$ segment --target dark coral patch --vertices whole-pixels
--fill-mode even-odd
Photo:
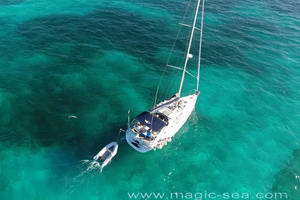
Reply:
[[[24,2],[26,0],[0,0],[0,6],[3,5],[3,6],[8,5],[14,5],[19,4]]]
[[[134,13],[130,13],[120,9],[98,9],[85,16],[55,15],[53,16],[36,18],[20,25],[17,30],[18,33],[26,38],[30,44],[31,48],[37,50],[44,49],[56,43],[75,43],[79,46],[83,44],[87,47],[93,47],[97,49],[100,47],[105,50],[114,49],[125,51],[138,57],[143,57],[148,58],[152,57],[155,52],[160,45],[158,44],[167,44],[170,37],[170,32],[166,23],[162,20],[148,19]],[[92,56],[96,49],[90,48],[92,49],[84,51],[87,55],[89,52]]]

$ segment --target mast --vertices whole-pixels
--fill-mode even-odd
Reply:
[[[205,0],[203,0],[202,5],[201,21],[200,32],[200,42],[199,47],[198,62],[197,77],[197,82],[196,91],[199,91],[200,74],[201,61],[202,47],[203,32],[204,16],[204,8]]]
[[[181,95],[182,89],[185,76],[186,72],[187,64],[190,57],[191,44],[192,44],[194,33],[196,27],[195,27],[196,25],[198,13],[200,5],[201,0],[198,0],[195,14],[190,37],[187,51],[185,59],[184,68],[183,66],[183,71],[182,75],[179,89],[178,94],[179,98]]]

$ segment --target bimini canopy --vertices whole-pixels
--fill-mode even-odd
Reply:
[[[165,122],[161,119],[146,111],[136,117],[135,119],[143,125],[149,127],[152,131],[156,132],[160,131],[163,127],[167,126],[167,123]]]

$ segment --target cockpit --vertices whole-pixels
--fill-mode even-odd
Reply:
[[[132,121],[131,126],[132,131],[139,135],[139,137],[145,138],[147,140],[153,140],[156,136],[164,127],[168,125],[168,117],[162,113],[156,112],[157,113],[152,113],[145,111],[139,115]]]

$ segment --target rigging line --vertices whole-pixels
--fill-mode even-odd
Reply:
[[[167,66],[165,66],[164,70],[160,77],[160,79],[156,90],[154,102],[153,108],[156,105],[158,97],[158,93],[160,88],[160,86],[162,79],[166,73],[167,69]],[[176,43],[179,37],[180,33],[182,29],[182,26],[177,33],[176,38],[172,45],[172,47],[167,59],[167,63],[165,64],[169,64],[170,59],[173,52],[175,48]],[[187,5],[183,15],[181,19],[179,20],[183,22],[185,17],[186,17],[188,9],[190,6],[192,0],[189,0],[188,5]]]
[[[182,39],[182,44],[183,42],[185,48],[183,52],[184,56],[188,50],[189,38],[186,38],[186,34],[184,32],[183,26],[181,26],[179,33],[178,38],[176,38],[174,45],[178,41],[180,42]],[[166,90],[166,91],[170,91],[172,87],[173,89],[174,87],[174,85],[178,82],[180,81],[180,74],[181,74],[178,70],[177,74],[176,79],[171,79]],[[188,17],[189,17],[186,12],[190,10],[190,7],[194,6],[194,5],[191,0],[190,0],[188,6],[186,7],[186,11],[183,17],[182,18],[182,23],[185,22]],[[170,55],[172,55],[174,51],[175,47],[173,47],[173,49]],[[184,64],[183,62],[182,64]]]
[[[182,68],[175,66],[171,65],[167,65],[168,67],[179,70],[184,70]],[[191,76],[191,77],[195,78],[197,77],[190,72],[188,71],[185,72]]]
[[[204,17],[205,13],[203,12],[205,12],[204,8],[205,4],[205,0],[203,0],[202,5],[201,22],[200,39],[199,49],[198,60],[197,78],[197,85],[196,90],[199,91],[200,77],[200,71],[201,63],[202,47],[203,34],[204,24]]]
[[[182,27],[180,27],[179,32],[178,30],[177,35],[175,41],[174,41],[170,52],[168,56],[167,63],[168,64],[169,64],[170,58],[175,48],[176,43],[178,39],[182,29]],[[184,22],[184,20],[186,17],[189,6],[190,8],[191,2],[193,0],[189,0],[188,4],[181,19],[178,21],[180,22]],[[181,23],[177,23],[179,24]]]
[[[189,58],[190,54],[190,51],[193,39],[195,28],[195,27],[197,20],[198,12],[200,4],[200,1],[202,0],[198,0],[196,9],[194,18],[193,25],[189,41],[188,49],[185,60],[183,71],[181,79],[180,86],[178,91],[178,95],[181,96],[182,89],[186,71],[188,61],[190,57]]]

